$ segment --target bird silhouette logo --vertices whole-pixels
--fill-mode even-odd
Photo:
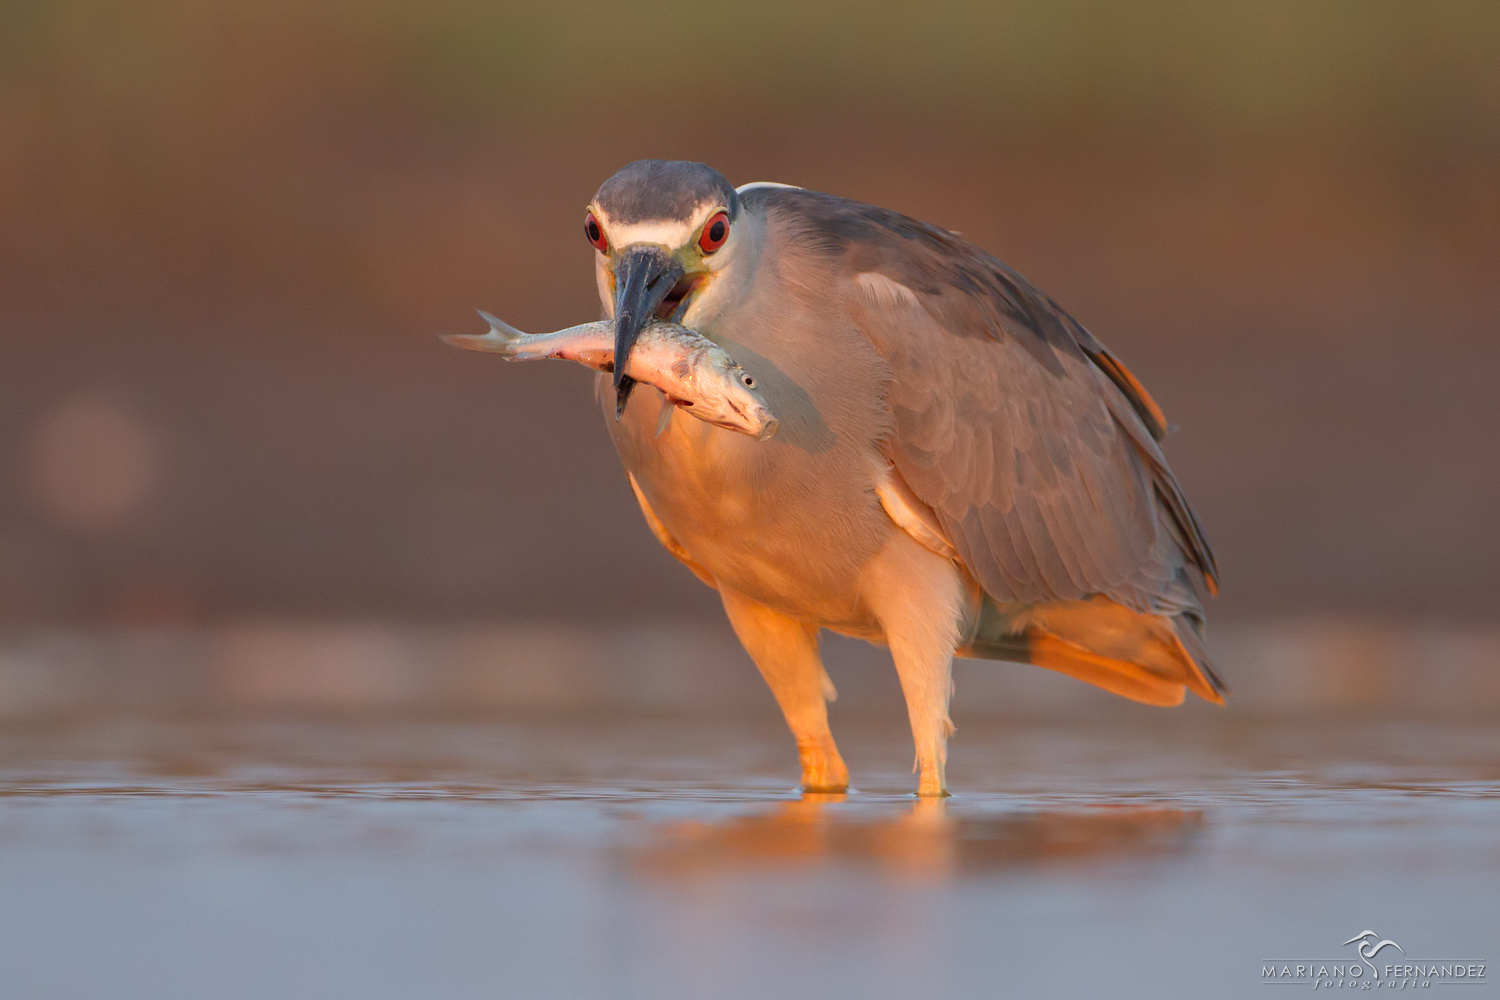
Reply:
[[[1377,977],[1381,974],[1373,961],[1374,957],[1386,947],[1394,947],[1404,955],[1404,950],[1395,941],[1388,939],[1383,939],[1372,930],[1364,930],[1344,943],[1345,945],[1356,944],[1357,954],[1368,963]]]

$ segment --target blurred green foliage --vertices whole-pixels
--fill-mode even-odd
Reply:
[[[560,111],[683,121],[744,115],[764,120],[967,118],[976,129],[1023,128],[1033,135],[1154,136],[1208,144],[1279,140],[1494,150],[1500,143],[1500,3],[1285,0],[1109,3],[1051,0],[1017,2],[705,3],[671,0],[639,3],[353,0],[11,0],[0,7],[0,84],[9,100],[26,93],[81,121],[168,118],[202,111],[263,121],[268,98],[279,116],[295,118],[330,102],[344,106],[398,99],[414,114],[457,120],[543,121]]]

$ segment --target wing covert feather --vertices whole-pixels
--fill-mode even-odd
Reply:
[[[1042,364],[1015,338],[976,337],[946,328],[915,294],[913,305],[886,295],[880,303],[860,293],[867,281],[850,293],[851,314],[892,368],[888,402],[894,425],[885,446],[893,465],[917,497],[932,508],[959,557],[986,592],[999,601],[1079,600],[1099,593],[1141,611],[1158,607],[1164,582],[1174,580],[1198,529],[1150,431],[1113,377],[1082,354],[1057,353],[1061,377]],[[1160,521],[1173,518],[1171,532]]]

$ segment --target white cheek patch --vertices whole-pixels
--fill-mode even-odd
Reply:
[[[658,244],[673,249],[685,244],[691,236],[695,227],[685,223],[654,220],[647,222],[631,224],[606,224],[606,232],[612,247],[641,243]]]
[[[605,319],[614,319],[614,303],[613,284],[609,272],[601,257],[596,264],[596,283],[604,314]]]
[[[711,213],[720,207],[715,203],[707,203],[697,207],[688,221],[664,220],[652,220],[634,223],[618,223],[613,221],[601,210],[597,210],[611,248],[640,243],[660,244],[671,250],[685,245],[692,239]]]

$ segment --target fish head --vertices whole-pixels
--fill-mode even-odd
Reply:
[[[748,435],[762,442],[775,435],[779,428],[779,420],[764,399],[758,379],[720,351],[706,351],[701,355],[700,370],[694,381],[698,390],[697,398],[692,404],[693,416],[719,427]]]

